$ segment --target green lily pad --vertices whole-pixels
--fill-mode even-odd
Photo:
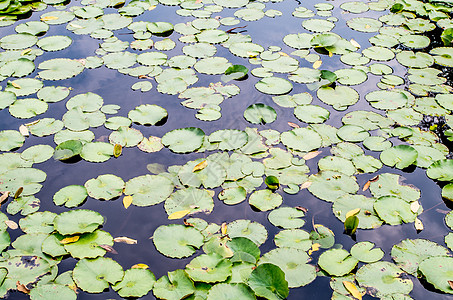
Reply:
[[[399,169],[403,169],[413,164],[417,160],[418,154],[417,150],[412,147],[408,145],[398,145],[387,149],[382,152],[380,156],[381,161],[385,164],[392,167],[394,166]]]
[[[285,279],[285,273],[277,266],[273,264],[269,263],[265,263],[260,265],[253,270],[249,277],[248,284],[257,296],[263,297],[270,300],[279,300],[284,299],[289,295],[288,283]]]
[[[87,191],[85,187],[80,185],[70,185],[61,189],[54,194],[53,200],[56,205],[64,205],[69,208],[76,207],[83,203],[88,195]]]
[[[1,67],[0,68],[0,74],[1,76],[10,77],[17,77],[17,78],[26,76],[30,74],[34,71],[35,67],[34,63],[31,61],[25,58],[20,58],[17,60],[7,62]]]
[[[84,71],[84,66],[79,61],[75,60],[68,59],[62,58],[55,58],[41,62],[38,66],[39,69],[43,70],[38,73],[39,77],[44,80],[62,80],[71,78],[79,74]]]
[[[187,210],[192,214],[200,212],[210,213],[213,209],[214,205],[212,195],[206,190],[197,189],[192,187],[175,191],[171,196],[166,199],[164,207],[168,215],[170,215],[176,212]]]
[[[2,175],[2,182],[0,182],[0,189],[4,191],[10,191],[13,195],[21,187],[23,187],[23,192],[22,190],[21,196],[25,196],[32,195],[40,191],[42,186],[38,183],[45,181],[46,177],[46,173],[38,169],[32,168],[16,168],[8,171]]]
[[[331,249],[326,251],[321,254],[318,261],[318,265],[331,275],[338,276],[342,276],[347,274],[357,266],[358,260],[352,256],[351,256],[349,252],[343,249]]]
[[[279,267],[285,274],[285,279],[287,280],[289,288],[293,288],[307,285],[316,278],[316,269],[314,266],[307,264],[311,259],[304,251],[292,248],[278,248],[265,253],[260,260],[260,266],[264,263],[270,263]]]
[[[43,284],[36,287],[30,290],[30,299],[35,300],[47,299],[52,300],[65,299],[72,300],[76,300],[77,296],[76,292],[69,287],[64,285],[56,284],[48,283],[50,284]]]
[[[359,18],[354,18],[347,21],[347,25],[351,28],[357,31],[364,32],[377,32],[382,25],[382,23],[376,19],[363,17],[357,17]]]
[[[43,114],[48,108],[48,104],[45,102],[37,99],[31,98],[25,99],[18,99],[9,107],[9,111],[12,116],[18,118],[31,118],[37,115]]]
[[[116,262],[109,258],[99,257],[95,259],[87,259],[85,258],[78,261],[73,271],[73,279],[77,286],[86,292],[95,293],[100,293],[109,287],[109,283],[114,284],[122,279],[124,275],[124,272],[121,266]]]
[[[195,281],[207,282],[208,283],[225,281],[231,274],[232,265],[231,261],[228,260],[217,254],[213,253],[214,254],[204,254],[197,257],[193,259],[190,263],[186,265],[186,271],[190,278]]]
[[[82,142],[78,140],[66,140],[57,145],[55,149],[54,155],[54,159],[61,160],[65,160],[81,154],[83,146]]]
[[[153,292],[156,297],[163,299],[173,299],[171,300],[183,299],[195,292],[194,282],[190,279],[185,271],[180,269],[178,269],[172,272],[168,272],[168,276],[163,276],[156,281],[153,288]]]
[[[204,241],[202,234],[194,228],[176,224],[172,224],[168,225],[162,225],[155,230],[153,237],[153,241],[156,248],[159,252],[166,256],[176,258],[188,257],[195,253],[196,249],[201,247],[203,245]]]
[[[22,146],[25,140],[24,136],[19,133],[19,131],[13,130],[4,130],[0,131],[0,151],[9,151],[13,149],[18,148]]]
[[[20,212],[22,216],[23,215],[27,215],[35,212],[39,210],[40,204],[40,200],[33,196],[23,196],[18,198],[14,201],[9,203],[7,208],[7,212],[12,215],[14,215]]]
[[[400,294],[409,294],[413,287],[411,279],[400,278],[405,273],[395,265],[389,262],[383,261],[373,263],[364,265],[356,272],[356,279],[362,287],[374,289],[372,294],[381,297],[388,295],[399,293]]]
[[[38,39],[37,37],[31,34],[25,33],[18,33],[20,34],[15,34],[7,35],[1,38],[0,41],[0,47],[6,50],[18,50],[25,49],[31,47],[37,43]]]
[[[210,288],[208,293],[207,300],[232,300],[236,299],[251,300],[256,299],[254,294],[248,286],[242,283],[232,284],[224,283],[220,283],[215,285]]]
[[[420,198],[420,191],[416,187],[409,185],[405,185],[402,183],[403,179],[400,175],[388,173],[383,173],[385,174],[380,174],[377,180],[371,182],[370,186],[370,190],[374,197],[378,198],[384,196],[389,196],[393,195],[405,200],[405,201],[410,202],[414,201]]]
[[[277,117],[277,114],[273,108],[267,105],[260,103],[256,104],[253,104],[248,107],[244,112],[244,118],[249,122],[253,124],[266,124],[271,123],[275,121]]]
[[[89,180],[85,183],[85,187],[89,196],[96,199],[110,200],[114,198],[119,197],[122,193],[123,189],[125,185],[124,181],[120,177],[110,174],[105,174]]]
[[[359,99],[359,94],[353,89],[349,87],[345,86],[341,86],[337,85],[335,88],[329,87],[321,87],[317,92],[317,97],[323,102],[329,105],[332,105],[334,109],[341,111],[347,109],[351,105],[355,104]]]
[[[89,233],[95,230],[104,223],[104,217],[100,214],[96,212],[88,210],[82,209],[78,209],[80,210],[75,210],[64,212],[59,215],[55,218],[54,223],[55,228],[60,234],[65,235],[70,235],[84,233]]]
[[[122,146],[123,147],[133,147],[138,145],[143,139],[143,135],[139,130],[122,126],[117,129],[119,130],[114,131],[109,135],[109,139],[110,143],[114,144],[118,144]]]
[[[356,193],[359,187],[354,177],[348,176],[345,174],[332,171],[323,171],[316,174],[310,176],[308,180],[312,182],[308,189],[312,194],[321,199],[329,202],[333,202],[340,197],[344,195],[349,193],[353,194]]]
[[[292,229],[288,230],[283,230],[274,236],[274,241],[277,247],[286,248],[292,248],[299,249],[303,251],[307,251],[311,248],[312,244],[309,233],[303,230],[299,229]]]
[[[114,147],[112,144],[101,142],[91,142],[84,144],[82,149],[80,155],[84,160],[92,162],[103,162],[108,160],[113,154]]]
[[[261,92],[265,94],[278,95],[286,94],[292,90],[293,86],[291,82],[285,79],[277,77],[267,77],[260,80],[260,81],[255,84],[256,89]]]
[[[294,115],[301,121],[307,123],[322,123],[329,119],[330,113],[328,110],[320,106],[316,105],[298,105],[294,110]]]
[[[284,145],[288,148],[304,152],[308,152],[316,149],[321,146],[321,139],[320,135],[313,130],[308,128],[297,128],[292,130],[281,133],[281,140]]]
[[[215,161],[211,160],[198,159],[187,163],[178,171],[178,176],[182,184],[187,186],[196,187],[198,188],[202,183],[205,188],[214,188],[219,186],[225,181],[226,177],[226,171],[222,165]],[[196,166],[200,164],[206,164],[202,170],[196,170]]]
[[[176,129],[166,133],[162,138],[162,144],[168,147],[174,152],[179,153],[185,153],[192,152],[198,149],[202,146],[204,139],[205,134],[201,129],[193,127],[184,128]]]
[[[305,223],[305,220],[299,218],[305,216],[304,212],[295,208],[289,207],[281,207],[270,212],[268,216],[269,221],[275,226],[280,227],[287,229],[293,229],[302,227]]]
[[[393,245],[391,252],[392,258],[400,268],[412,275],[416,275],[419,266],[421,262],[428,258],[432,257],[443,256],[448,256],[449,250],[431,241],[424,239],[403,239],[400,243]]]
[[[227,233],[230,238],[240,237],[244,237],[249,239],[259,246],[265,242],[267,238],[267,232],[264,226],[259,223],[248,220],[237,220],[228,224],[227,229]]]
[[[435,63],[443,66],[449,67],[453,66],[453,53],[451,48],[449,47],[438,47],[433,49],[429,52],[433,55]]]
[[[37,46],[43,50],[48,51],[57,51],[62,50],[70,46],[72,42],[71,38],[67,36],[56,35],[54,36],[49,36],[41,39],[37,42]]]
[[[4,280],[2,284],[2,288],[5,292],[9,290],[17,290],[16,284],[18,281],[22,284],[26,285],[34,283],[38,281],[43,276],[50,271],[51,264],[44,258],[36,256],[22,255],[24,256],[15,256],[8,259],[0,263],[0,267],[4,268],[8,271],[6,277],[4,275]]]
[[[372,263],[380,260],[384,256],[384,252],[379,248],[372,249],[375,245],[375,244],[371,242],[366,241],[364,242],[360,242],[354,245],[351,249],[351,255],[358,260],[362,262],[368,263]]]
[[[51,146],[47,145],[36,145],[30,147],[26,149],[21,153],[21,157],[26,160],[31,161],[34,163],[40,163],[46,161],[52,157],[54,152],[54,150]]]
[[[452,181],[453,179],[453,160],[449,159],[442,159],[444,160],[439,160],[432,163],[428,168],[426,173],[429,178],[441,181]]]
[[[147,294],[153,287],[156,280],[154,274],[150,270],[146,269],[129,269],[125,271],[123,279],[111,287],[122,297],[141,297]]]
[[[278,194],[274,193],[270,190],[266,189],[267,190],[262,190],[256,191],[252,194],[250,195],[249,200],[249,204],[261,211],[266,211],[271,210],[279,206],[280,206],[283,201],[282,197]]]
[[[37,97],[42,100],[48,103],[51,103],[58,102],[64,99],[69,95],[70,91],[71,90],[67,87],[57,86],[59,87],[53,86],[46,86],[39,90],[37,94]]]
[[[362,195],[355,195],[345,194],[335,200],[332,209],[335,216],[343,222],[345,222],[346,218],[346,214],[350,211],[359,208],[361,209],[357,215],[359,222],[358,228],[367,229],[377,228],[381,226],[383,222],[378,216],[374,210],[373,206],[376,200],[377,199],[366,197]]]
[[[93,232],[81,235],[79,239],[75,242],[63,245],[65,249],[72,257],[81,259],[82,258],[95,258],[99,256],[104,256],[107,251],[102,247],[107,246],[113,246],[113,240],[112,236],[108,233],[101,230],[97,230]]]
[[[374,204],[374,208],[379,217],[387,223],[391,225],[398,225],[403,223],[407,223],[414,222],[417,214],[412,211],[409,203],[402,199],[395,196],[384,196],[379,198]]]
[[[335,26],[335,24],[329,21],[321,19],[317,19],[311,18],[313,19],[309,19],[302,22],[302,26],[306,29],[313,32],[328,32],[332,30]]]
[[[421,262],[419,266],[419,270],[421,273],[429,283],[433,284],[435,288],[442,291],[446,293],[453,294],[453,290],[448,281],[451,279],[450,275],[453,269],[453,258],[445,256],[440,256],[436,257],[431,257],[426,259]]]
[[[174,188],[173,184],[170,179],[157,175],[143,175],[130,179],[126,184],[124,191],[125,195],[132,195],[132,204],[139,206],[145,206],[154,205],[162,202],[170,196]]]
[[[235,187],[227,188],[221,191],[218,195],[219,200],[223,201],[223,203],[230,205],[234,205],[239,203],[245,200],[246,198],[246,191],[243,187],[239,186],[240,187]]]
[[[28,234],[39,233],[50,233],[54,231],[53,222],[57,214],[47,211],[44,212],[37,212],[27,215],[27,217],[20,219],[19,223],[21,230]]]
[[[245,145],[248,140],[248,136],[246,132],[240,130],[228,129],[218,130],[212,133],[209,137],[209,143],[218,143],[218,148],[221,150],[232,150],[237,149]]]

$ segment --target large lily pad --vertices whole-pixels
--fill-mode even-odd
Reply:
[[[124,181],[120,177],[110,174],[105,174],[89,180],[85,183],[85,187],[89,196],[96,199],[110,200],[121,195],[124,187]]]
[[[407,294],[413,289],[413,284],[411,280],[401,278],[401,275],[405,273],[395,265],[389,262],[383,261],[368,264],[361,267],[356,274],[356,278],[361,286],[374,289],[372,294],[380,297],[397,293],[402,294]]]
[[[154,274],[150,270],[146,269],[129,269],[125,271],[123,279],[111,287],[122,297],[141,297],[147,294],[151,290],[154,285],[156,281]]]
[[[263,255],[259,262],[259,265],[266,263],[271,263],[277,265],[285,274],[285,279],[287,280],[289,288],[293,288],[307,285],[316,278],[316,270],[314,266],[306,264],[312,259],[302,250],[291,248],[279,248],[270,251]]]
[[[60,234],[65,235],[69,235],[92,232],[104,223],[104,219],[101,214],[91,210],[79,209],[80,210],[75,210],[64,212],[59,215],[55,218],[54,223],[55,228]]]
[[[148,206],[157,204],[162,202],[169,197],[172,192],[173,192],[174,186],[170,179],[163,176],[157,175],[144,175],[133,178],[126,182],[124,194],[132,196],[132,204],[139,206]]]
[[[358,260],[352,256],[349,252],[343,249],[330,249],[320,255],[318,262],[318,265],[331,275],[338,276],[343,276],[347,274],[357,266]]]
[[[95,259],[81,259],[74,268],[73,273],[73,279],[77,286],[86,292],[95,293],[100,293],[109,287],[109,283],[114,284],[122,279],[124,275],[124,272],[121,266],[116,262],[109,258],[99,257]]]
[[[419,270],[428,282],[434,285],[438,289],[446,293],[453,294],[453,289],[449,283],[453,269],[453,258],[445,256],[437,256],[428,258],[422,261],[419,266]]]
[[[187,257],[195,253],[196,249],[202,246],[204,241],[203,236],[199,231],[194,228],[175,224],[163,225],[157,228],[153,236],[153,241],[156,248],[159,252],[169,257],[178,258]]]
[[[184,128],[176,129],[166,133],[162,138],[162,143],[174,152],[179,153],[186,153],[194,151],[201,147],[203,143],[205,135],[201,129],[193,127]]]
[[[195,281],[207,282],[208,283],[225,281],[231,274],[232,264],[230,260],[224,258],[217,254],[213,253],[211,254],[207,254],[201,255],[193,259],[186,267],[186,271],[190,278]]]
[[[270,300],[279,300],[284,299],[289,295],[288,283],[285,279],[285,273],[277,266],[273,264],[269,263],[265,263],[260,265],[254,269],[249,278],[248,284],[252,289],[257,296],[263,297]]]

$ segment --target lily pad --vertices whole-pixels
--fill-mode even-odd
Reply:
[[[174,152],[179,153],[185,153],[192,152],[198,149],[202,146],[204,139],[205,134],[201,129],[193,127],[184,128],[176,129],[166,133],[162,138],[162,144],[168,147]]]
[[[77,286],[86,292],[95,293],[100,293],[109,287],[109,283],[114,284],[122,279],[124,275],[124,272],[121,266],[116,262],[109,258],[99,257],[95,259],[82,259],[78,261],[73,271],[73,279]]]
[[[141,297],[147,294],[151,290],[154,285],[156,281],[154,274],[150,270],[146,269],[129,269],[125,271],[123,279],[111,287],[122,297]]]
[[[361,286],[367,288],[373,288],[375,292],[371,293],[380,297],[398,293],[403,294],[409,294],[413,287],[413,283],[410,279],[400,278],[405,273],[395,265],[389,262],[383,261],[373,263],[364,265],[356,272],[356,278],[360,285]]]
[[[56,205],[64,205],[69,208],[76,207],[83,203],[88,195],[87,191],[85,187],[80,185],[70,185],[61,189],[54,194],[53,200]]]
[[[249,204],[261,211],[266,211],[271,210],[279,206],[280,206],[283,201],[282,197],[277,193],[273,193],[271,190],[265,189],[267,190],[262,190],[256,191],[252,194],[250,195],[249,200]]]
[[[124,194],[132,196],[132,204],[139,206],[148,206],[157,204],[162,202],[169,197],[172,192],[174,188],[173,184],[170,179],[159,175],[144,175],[133,178],[126,182]]]
[[[270,212],[268,218],[271,223],[275,226],[280,227],[287,229],[293,229],[302,227],[305,223],[305,220],[299,218],[306,216],[304,212],[295,208],[289,207],[281,207]]]
[[[89,196],[96,199],[110,200],[121,195],[123,191],[125,185],[123,180],[119,177],[111,174],[105,174],[89,180],[85,183],[85,187]]]
[[[424,239],[403,239],[400,243],[396,244],[392,247],[391,254],[392,258],[400,268],[412,275],[416,275],[419,266],[421,262],[428,258],[432,257],[443,256],[448,256],[449,250],[431,241]]]
[[[419,270],[428,282],[434,285],[438,289],[444,292],[451,294],[453,293],[453,290],[450,285],[448,281],[450,280],[450,274],[453,269],[453,258],[445,256],[439,256],[437,257],[431,257],[424,260],[420,263]]]
[[[379,217],[387,223],[391,225],[398,225],[403,223],[407,223],[414,222],[417,214],[412,211],[410,203],[409,203],[402,199],[395,196],[383,196],[378,199],[374,204],[374,208]]]
[[[155,230],[153,237],[153,241],[156,248],[159,252],[166,256],[176,258],[188,257],[195,253],[196,249],[201,247],[204,242],[203,235],[199,231],[194,228],[176,224],[172,224],[168,225],[162,225]],[[171,235],[171,239],[167,238]]]
[[[260,103],[256,104],[253,104],[248,107],[244,112],[244,118],[249,122],[253,124],[266,124],[271,123],[275,121],[277,117],[277,114],[273,108],[267,105]]]
[[[306,263],[312,259],[304,251],[292,248],[278,248],[265,253],[259,261],[259,265],[258,267],[264,263],[270,263],[280,267],[285,274],[285,279],[287,280],[289,288],[293,288],[307,285],[316,278],[316,268],[313,266]]]
[[[62,213],[55,218],[54,223],[55,228],[60,234],[65,235],[70,235],[84,233],[89,233],[95,230],[104,223],[104,217],[100,214],[90,210],[81,209],[77,210],[73,210]]]
[[[319,258],[318,263],[319,266],[331,275],[338,276],[343,276],[347,274],[355,268],[358,264],[358,260],[352,256],[349,252],[343,249],[331,249],[322,253]]]
[[[190,278],[195,281],[207,282],[208,283],[225,281],[231,274],[232,264],[229,260],[224,258],[217,254],[214,253],[210,254],[205,254],[195,257],[190,263],[186,265],[186,271]]]
[[[172,272],[168,272],[168,276],[163,276],[156,281],[153,288],[153,292],[156,297],[166,299],[183,299],[188,296],[194,293],[195,289],[193,281],[190,279],[185,271],[180,269],[178,269]]]
[[[449,159],[443,159],[432,163],[428,168],[427,171],[427,175],[429,178],[441,181],[452,181],[453,179],[453,160]]]
[[[362,262],[368,263],[372,263],[381,260],[384,255],[384,252],[379,248],[372,249],[375,245],[375,244],[371,242],[366,241],[364,242],[360,242],[354,245],[351,249],[351,255],[358,260]]]
[[[293,87],[292,83],[285,79],[277,77],[267,77],[262,79],[257,83],[255,85],[256,89],[264,94],[279,95],[285,94],[291,91]]]
[[[399,145],[394,147],[386,149],[381,153],[380,158],[383,163],[387,165],[392,167],[394,166],[399,169],[403,169],[413,164],[417,160],[418,154],[417,150],[412,147],[408,145]]]
[[[284,299],[289,295],[288,283],[285,279],[285,273],[277,266],[273,264],[269,263],[265,263],[260,265],[254,269],[249,278],[248,284],[257,296],[263,297],[270,300],[279,300]]]
[[[248,220],[237,220],[228,224],[227,229],[227,233],[230,238],[240,237],[244,237],[249,239],[259,246],[265,242],[267,238],[267,232],[264,226],[259,223]]]

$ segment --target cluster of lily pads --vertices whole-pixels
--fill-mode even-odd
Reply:
[[[365,293],[383,299],[410,299],[414,277],[421,277],[439,291],[453,294],[453,232],[445,236],[446,247],[425,239],[405,239],[391,248],[393,262],[381,261],[385,253],[371,242],[358,242],[348,250],[337,246],[331,229],[313,222],[311,232],[302,229],[307,211],[303,206],[287,207],[282,194],[297,194],[306,189],[318,199],[332,203],[332,212],[352,235],[358,228],[369,230],[385,225],[412,223],[419,232],[424,226],[418,216],[423,212],[420,189],[403,183],[401,172],[380,172],[384,165],[404,171],[416,167],[426,169],[426,176],[440,183],[445,201],[453,201],[453,165],[448,147],[441,143],[436,132],[423,130],[418,124],[427,116],[442,118],[445,135],[453,135],[453,97],[445,75],[453,65],[451,6],[447,1],[385,0],[370,2],[316,3],[312,9],[297,5],[289,18],[301,19],[301,27],[266,48],[239,31],[249,22],[285,16],[275,8],[282,0],[130,0],[82,0],[80,6],[44,1],[53,6],[40,15],[40,21],[17,22],[11,17],[0,18],[0,26],[14,26],[16,33],[0,38],[0,78],[5,85],[0,94],[0,108],[15,118],[27,120],[16,130],[0,130],[0,200],[7,203],[6,214],[23,216],[18,225],[1,213],[0,296],[13,289],[30,294],[31,299],[75,299],[77,289],[96,294],[111,286],[122,297],[141,297],[151,291],[158,299],[286,299],[289,289],[308,285],[318,276],[331,276],[332,299],[361,299]],[[79,185],[67,185],[52,196],[55,205],[73,208],[83,205],[87,199],[111,200],[122,197],[124,207],[162,205],[172,224],[159,226],[152,235],[156,250],[170,258],[186,258],[198,253],[185,268],[172,271],[157,280],[146,264],[137,264],[125,271],[117,262],[103,255],[114,252],[113,243],[138,243],[127,236],[114,238],[100,228],[105,220],[98,212],[79,208],[58,214],[47,211],[39,212],[40,200],[34,196],[42,189],[47,174],[34,165],[50,160],[104,163],[127,153],[132,146],[146,153],[169,151],[177,154],[198,153],[200,157],[179,165],[148,164],[149,173],[125,180],[115,174],[102,174]],[[51,81],[66,80],[102,66],[138,80],[131,87],[134,93],[156,91],[175,97],[186,108],[195,109],[198,121],[213,122],[222,118],[222,102],[237,101],[241,94],[239,80],[253,81],[256,90],[270,101],[248,105],[241,114],[250,125],[243,130],[232,128],[209,131],[196,127],[177,128],[159,136],[142,134],[166,122],[172,105],[140,104],[122,116],[121,103],[107,104],[96,92],[79,93],[68,86],[51,85]],[[276,248],[262,255],[259,247],[267,240],[268,232],[264,225],[246,219],[216,224],[201,219],[214,210],[215,197],[226,205],[235,205],[247,200],[257,213],[268,212],[269,223],[281,229],[274,237]],[[79,40],[65,35],[46,35],[51,26],[63,25],[75,35],[87,35],[100,41],[92,57],[48,59],[48,52],[64,51]],[[163,6],[173,6],[176,14],[187,19],[186,23],[134,20]],[[340,10],[351,30],[368,38],[371,46],[365,49],[356,41],[332,32],[341,21],[331,13]],[[288,122],[290,128],[283,132],[272,128],[279,111],[289,110],[299,122]],[[61,100],[67,109],[61,119],[40,116]],[[37,144],[22,150],[28,136],[53,136],[54,144]],[[69,256],[78,260],[73,270],[59,274],[58,263]],[[96,139],[95,129],[102,126],[111,131],[107,141]],[[25,233],[11,243],[8,231],[19,227]],[[356,177],[376,173],[361,189]],[[431,40],[436,27],[442,29],[441,42]],[[453,231],[453,213],[446,214],[445,224]],[[318,169],[314,173],[306,163],[316,159]],[[407,72],[404,76],[394,75],[392,65]],[[313,253],[322,250],[318,260],[310,265]],[[209,78],[210,83],[196,86],[200,78]],[[382,15],[377,19],[366,14],[370,10]],[[330,155],[321,157],[322,148],[330,149]],[[341,127],[332,126],[332,119],[341,120]],[[371,79],[377,79],[376,88],[370,87]],[[2,7],[16,4],[6,0]],[[339,58],[337,66],[328,62]],[[366,84],[363,102],[360,96]]]

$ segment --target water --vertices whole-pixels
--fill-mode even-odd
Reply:
[[[222,102],[222,119],[212,122],[204,122],[194,118],[195,110],[190,110],[180,105],[176,96],[164,95],[157,92],[155,87],[148,93],[133,92],[129,87],[138,80],[115,71],[103,67],[93,70],[86,70],[75,78],[56,82],[46,81],[45,85],[71,86],[73,90],[70,96],[88,92],[98,93],[104,100],[104,104],[121,104],[120,116],[127,116],[128,111],[141,104],[156,104],[168,110],[169,118],[162,126],[132,126],[140,129],[144,136],[161,136],[173,129],[192,126],[201,128],[208,134],[220,129],[230,128],[243,130],[251,125],[241,116],[246,107],[255,103],[263,103],[274,107],[278,116],[277,121],[271,124],[258,126],[259,130],[266,129],[289,130],[287,122],[301,123],[294,117],[292,109],[279,107],[272,101],[271,96],[258,93],[253,86],[259,79],[250,75],[246,80],[233,82],[241,88],[241,94]],[[165,257],[157,252],[150,237],[159,225],[171,223],[180,223],[180,220],[168,221],[162,204],[149,207],[131,207],[124,209],[121,199],[102,201],[89,198],[80,208],[98,211],[105,217],[106,222],[103,228],[114,237],[127,236],[138,240],[138,245],[114,244],[118,255],[108,254],[126,269],[137,263],[146,263],[158,278],[173,270],[184,267],[193,257],[178,260]],[[35,196],[41,200],[41,211],[47,210],[59,213],[67,210],[53,204],[52,197],[60,188],[73,184],[83,185],[87,180],[102,174],[114,174],[126,181],[137,176],[148,174],[147,164],[156,162],[168,166],[183,163],[209,154],[194,154],[182,155],[173,153],[166,148],[157,153],[145,153],[135,147],[123,149],[122,156],[97,165],[83,160],[72,163],[51,160],[34,166],[48,173],[42,191]],[[356,241],[372,241],[385,252],[384,260],[391,261],[390,252],[392,246],[405,238],[425,238],[445,246],[443,239],[448,231],[443,222],[444,214],[438,210],[450,210],[441,199],[439,186],[426,177],[424,170],[418,169],[409,172],[383,167],[378,173],[390,172],[403,175],[407,182],[419,187],[422,191],[420,202],[426,211],[420,217],[426,229],[418,234],[412,224],[397,226],[385,225],[375,230],[357,230]],[[299,5],[297,1],[285,1],[281,3],[266,3],[266,8],[280,10],[285,15],[274,19],[268,18],[253,22],[240,22],[247,25],[243,33],[251,35],[254,42],[266,47],[273,45],[280,46],[283,52],[289,53],[294,50],[284,44],[281,39],[285,34],[302,32],[301,19],[289,17],[294,9]],[[355,241],[343,233],[343,224],[332,215],[331,204],[317,199],[306,190],[302,190],[298,195],[291,195],[280,192],[284,199],[283,205],[292,206],[300,205],[309,209],[303,229],[310,231],[313,223],[326,225],[335,233],[336,243],[349,250]],[[201,216],[209,222],[221,223],[241,219],[249,219],[265,225],[270,237],[260,248],[263,253],[275,248],[272,238],[280,230],[268,223],[267,212],[255,212],[246,202],[233,206],[226,206],[214,196],[215,208],[211,215]],[[93,55],[100,42],[87,36],[76,35],[66,30],[64,25],[52,25],[46,36],[64,34],[73,38],[73,45],[67,49],[53,53],[46,53],[36,59],[35,64],[54,57],[81,58]],[[343,112],[337,112],[314,97],[313,104],[329,109],[331,116],[326,123],[338,128],[341,124],[341,117],[348,112],[356,110],[375,110],[362,98],[366,93],[376,89],[375,85],[379,80],[377,76],[369,74],[369,78],[365,83],[354,87],[361,95],[360,101]],[[330,299],[332,291],[329,286],[329,277],[318,276],[316,280],[307,286],[290,290],[289,300],[313,298]],[[342,14],[339,5],[345,1],[331,2],[335,7],[333,13],[339,20],[333,31],[348,39],[354,38],[364,48],[370,46],[368,40],[373,34],[358,34],[347,27],[344,21],[355,16]],[[133,20],[168,21],[174,24],[191,20],[174,14],[175,8],[158,6],[155,10],[146,13]],[[446,299],[452,297],[437,292],[427,285],[423,286],[417,278],[412,278],[414,289],[410,295],[415,299]],[[16,129],[25,121],[11,117],[7,110],[1,110],[0,115],[0,129]],[[38,117],[52,117],[59,120],[66,111],[65,101],[50,104],[48,112]],[[217,56],[225,56],[232,64],[242,64],[249,68],[254,68],[247,60],[234,56],[225,48],[218,46]],[[100,294],[88,294],[80,291],[77,299],[120,299],[118,295],[111,290]],[[330,58],[322,54],[322,69],[335,70],[343,66],[337,56]],[[30,136],[18,152],[35,144],[42,143],[54,146],[53,136],[42,138]],[[199,80],[194,86],[205,86],[212,82],[220,82],[220,76],[199,75]],[[108,141],[109,130],[102,127],[93,129],[98,141]],[[60,273],[72,269],[77,261],[69,257],[59,264]],[[321,155],[307,163],[312,174],[317,172],[317,159],[330,154],[328,149],[323,149]],[[132,42],[133,38],[126,28],[114,32],[120,40]],[[360,188],[376,174],[357,175]],[[393,61],[394,75],[404,75],[405,68]],[[166,53],[170,56],[182,54],[181,49],[184,44],[178,43],[176,48]],[[305,85],[295,84],[292,93],[309,91]],[[8,299],[25,299],[29,297],[13,291]],[[13,33],[13,27],[1,28],[1,36]],[[315,1],[304,1],[303,6],[313,10]],[[12,241],[21,234],[19,229],[11,233]],[[366,14],[376,18],[383,13],[370,11]],[[40,13],[18,23],[31,20],[39,20]],[[231,10],[226,9],[219,15],[232,16]],[[301,60],[301,67],[310,67],[311,63]],[[315,252],[313,256],[314,263],[321,252]],[[150,292],[144,299],[155,299]],[[365,154],[377,156],[375,152],[366,151]],[[115,12],[115,9],[106,9],[104,13]],[[171,38],[175,41],[178,34],[174,32]],[[19,221],[19,216],[12,216],[12,220]],[[370,196],[369,191],[359,193]],[[200,249],[195,255],[202,254]],[[216,194],[222,189],[216,188]]]

